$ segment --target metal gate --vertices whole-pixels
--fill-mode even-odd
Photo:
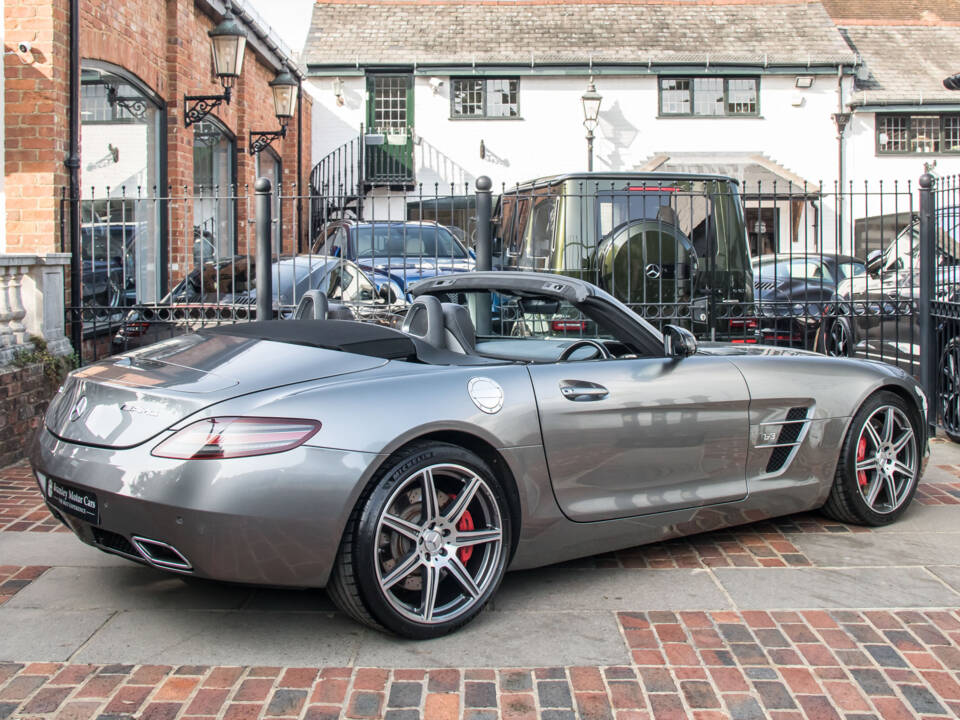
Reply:
[[[942,178],[936,181],[928,175],[921,179],[921,192],[930,195],[927,205],[923,230],[923,251],[921,255],[920,270],[932,291],[929,295],[931,348],[936,353],[930,352],[928,360],[929,387],[935,387],[935,421],[955,440],[960,441],[960,248],[958,242],[960,231],[960,177]]]

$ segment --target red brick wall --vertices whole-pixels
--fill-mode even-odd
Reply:
[[[57,390],[56,385],[46,378],[42,363],[20,368],[8,368],[0,369],[0,429],[0,468],[22,459],[39,426],[50,400]]]
[[[67,0],[19,0],[4,4],[5,39],[4,56],[6,133],[5,142],[6,235],[8,252],[55,251],[60,188],[66,185],[68,177],[63,161],[68,149],[68,117],[64,110],[68,104],[68,70],[63,60],[68,54]],[[17,42],[28,41],[34,48],[26,57],[16,54]]]
[[[63,162],[68,148],[69,0],[19,0],[4,5],[8,52],[23,38],[33,43],[33,62],[25,65],[16,54],[5,54],[6,107],[7,249],[12,252],[47,252],[59,249],[59,195],[69,182]],[[167,104],[167,181],[177,195],[193,183],[193,131],[183,126],[183,95],[218,94],[223,90],[212,72],[208,31],[216,24],[191,0],[124,0],[81,0],[81,57],[111,63],[132,72]],[[277,130],[269,84],[275,72],[259,60],[249,44],[231,105],[221,105],[213,114],[236,136],[238,194],[252,193],[256,161],[247,154],[249,130]],[[192,237],[185,237],[183,215],[190,203],[171,204],[168,262],[182,264],[192,253]],[[272,145],[282,157],[286,190],[296,181],[296,118],[292,119],[287,138]],[[310,167],[310,99],[303,98],[302,188],[306,191]],[[284,209],[284,250],[291,251],[294,240],[294,212]],[[238,231],[241,247],[247,230],[246,213],[254,204],[238,201]]]

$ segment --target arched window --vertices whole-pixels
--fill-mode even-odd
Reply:
[[[236,193],[236,143],[233,134],[221,123],[210,115],[204,120],[193,125],[194,139],[193,157],[194,173],[193,262],[195,266],[233,256],[236,252],[236,230],[235,215]]]
[[[158,199],[166,183],[165,118],[162,101],[129,71],[100,61],[83,60],[81,72],[81,243],[84,278],[83,300],[85,305],[108,308],[158,300],[165,274],[163,213]]]

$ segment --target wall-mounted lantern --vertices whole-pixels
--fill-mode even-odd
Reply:
[[[249,154],[257,154],[277,139],[285,137],[288,123],[296,113],[297,102],[299,91],[299,82],[285,65],[282,70],[270,84],[274,102],[275,114],[281,126],[278,131],[250,131]]]
[[[224,17],[216,27],[208,32],[210,38],[215,72],[224,89],[224,94],[218,95],[184,96],[185,126],[201,121],[212,111],[223,103],[230,104],[231,90],[241,73],[247,37],[244,30],[233,14],[231,3],[227,0]]]

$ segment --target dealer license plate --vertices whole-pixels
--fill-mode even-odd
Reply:
[[[57,509],[91,523],[98,524],[99,520],[99,509],[96,495],[92,492],[61,483],[48,477],[47,482],[47,498]]]

